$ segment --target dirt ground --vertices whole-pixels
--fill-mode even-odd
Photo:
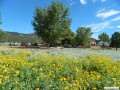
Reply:
[[[0,50],[29,50],[30,48],[21,47],[15,46],[0,46]]]

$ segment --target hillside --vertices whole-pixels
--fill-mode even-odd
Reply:
[[[11,32],[5,31],[6,35],[4,39],[4,41],[9,42],[27,42],[36,43],[34,42],[40,43],[43,41],[34,34],[35,33],[27,34],[15,32]]]

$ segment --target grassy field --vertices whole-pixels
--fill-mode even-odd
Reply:
[[[117,51],[113,50],[101,50],[91,49],[87,49],[73,48],[66,48],[62,49],[58,49],[46,50],[39,50],[35,49],[37,50],[32,50],[33,52],[38,54],[38,53],[47,55],[51,54],[60,55],[69,56],[78,57],[92,55],[101,55],[106,56],[112,59],[113,60],[120,60],[120,50]]]

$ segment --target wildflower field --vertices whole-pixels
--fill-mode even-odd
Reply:
[[[0,90],[102,90],[106,86],[113,86],[120,87],[120,61],[111,60],[108,58],[104,56],[100,56],[92,55],[80,57],[76,59],[76,58],[68,56],[59,56],[52,54],[54,55],[46,55],[38,54],[34,55],[32,52],[22,51],[24,50],[18,51],[11,50],[9,51],[0,51]]]

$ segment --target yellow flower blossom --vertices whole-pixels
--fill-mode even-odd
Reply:
[[[116,81],[116,78],[112,78],[112,80]]]
[[[92,90],[97,90],[97,88],[95,87],[93,87]]]
[[[35,88],[35,90],[41,90],[39,88]]]
[[[2,80],[0,80],[0,86],[2,84]]]
[[[67,85],[64,89],[67,90],[69,89]]]

